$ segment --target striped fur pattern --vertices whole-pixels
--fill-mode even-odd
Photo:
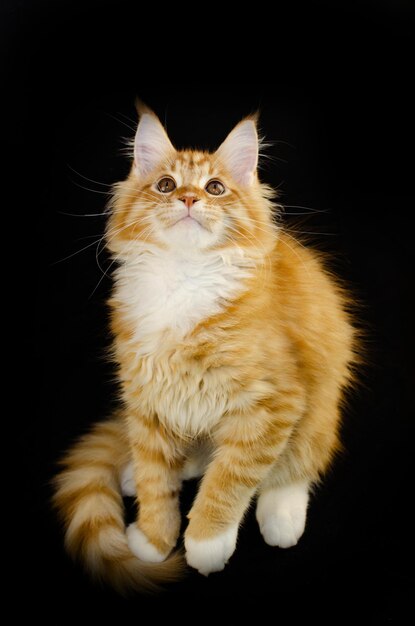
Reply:
[[[180,572],[181,559],[175,551],[180,529],[179,494],[183,479],[203,474],[184,537],[187,563],[205,575],[223,568],[235,549],[238,529],[252,498],[257,497],[257,519],[265,541],[273,546],[288,547],[296,543],[304,530],[309,492],[328,466],[339,447],[340,406],[345,388],[351,384],[353,365],[356,360],[356,334],[349,318],[346,295],[324,268],[319,255],[301,245],[274,223],[270,191],[257,177],[258,141],[255,118],[243,119],[214,154],[190,150],[176,151],[155,114],[141,105],[132,169],[128,179],[116,186],[107,232],[107,244],[117,264],[110,306],[114,348],[123,402],[119,414],[98,425],[65,456],[54,499],[64,522],[68,552],[82,560],[93,575],[114,585],[120,592],[130,588],[149,590],[161,582],[171,580]],[[128,494],[137,493],[138,520],[125,530],[120,484]]]

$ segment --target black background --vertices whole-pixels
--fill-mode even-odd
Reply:
[[[410,2],[274,2],[272,14],[264,7],[229,8],[230,18],[222,15],[221,5],[153,8],[134,2],[15,1],[4,4],[4,100],[11,102],[13,115],[4,117],[16,159],[8,152],[13,172],[18,175],[11,205],[18,222],[18,232],[28,239],[26,266],[19,279],[25,302],[21,331],[25,344],[19,363],[20,395],[30,397],[29,408],[15,418],[19,431],[16,445],[24,460],[20,493],[25,532],[20,586],[24,598],[29,588],[31,607],[53,617],[51,598],[67,610],[103,612],[143,609],[177,611],[190,620],[216,613],[221,597],[230,615],[271,610],[276,623],[300,616],[371,616],[374,623],[399,622],[410,594],[411,492],[406,489],[411,451],[409,428],[414,415],[412,395],[411,298],[413,286],[413,173],[411,41],[415,15]],[[108,341],[106,298],[111,284],[96,263],[96,244],[74,254],[103,235],[104,216],[84,217],[103,211],[110,185],[127,174],[129,167],[123,141],[135,132],[134,96],[139,95],[161,116],[175,145],[215,148],[240,117],[260,108],[262,133],[273,143],[263,164],[262,178],[279,189],[289,225],[295,231],[308,232],[320,248],[335,254],[334,269],[349,282],[362,305],[360,319],[367,332],[366,347],[369,364],[362,373],[362,386],[352,397],[344,420],[345,453],[311,503],[307,530],[298,547],[286,551],[270,548],[262,542],[252,512],[247,517],[236,552],[226,570],[207,579],[193,573],[158,598],[119,599],[110,591],[94,587],[63,553],[61,532],[48,504],[50,479],[62,450],[90,424],[109,412],[116,393],[112,367],[104,357]],[[183,498],[184,512],[189,508],[195,486],[188,485]],[[104,251],[97,257],[104,272],[111,264]]]

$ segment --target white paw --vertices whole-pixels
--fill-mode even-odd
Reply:
[[[138,558],[143,561],[157,563],[164,561],[168,555],[166,554],[161,554],[157,549],[148,539],[144,533],[139,529],[135,523],[131,523],[126,530],[127,542],[132,553]]]
[[[271,546],[277,546],[281,548],[288,548],[296,545],[299,539],[303,534],[305,526],[305,514],[301,520],[301,516],[296,517],[289,514],[277,514],[268,519],[262,524],[260,524],[260,529],[266,543]]]
[[[196,540],[186,536],[185,539],[186,559],[188,564],[199,571],[203,575],[207,576],[211,573],[223,570],[225,566],[235,549],[238,529],[237,525],[231,527],[226,531],[210,539],[202,540]]]
[[[303,533],[305,528],[308,499],[308,486],[305,482],[292,485],[267,491],[261,494],[258,499],[256,515],[260,528],[261,532],[266,543],[272,546],[278,546],[282,548],[288,548],[296,545]]]
[[[124,467],[120,474],[120,480],[121,492],[123,496],[132,497],[136,497],[136,486],[134,476],[133,464],[130,463]]]

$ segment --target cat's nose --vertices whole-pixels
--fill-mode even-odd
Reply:
[[[184,194],[183,196],[178,199],[183,202],[189,211],[192,206],[195,203],[200,200],[199,199],[195,194]]]

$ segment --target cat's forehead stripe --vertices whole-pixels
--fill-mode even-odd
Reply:
[[[177,160],[182,163],[190,166],[199,165],[210,161],[210,156],[205,153],[197,151],[183,151],[178,154]]]
[[[177,156],[171,167],[171,173],[176,176],[180,184],[188,184],[192,182],[194,183],[202,180],[205,181],[213,172],[213,165],[211,156],[205,153],[199,152],[180,152]]]
[[[185,151],[178,153],[176,161],[182,166],[189,167],[202,166],[206,164],[210,164],[212,160],[212,155],[205,152],[195,151]]]

